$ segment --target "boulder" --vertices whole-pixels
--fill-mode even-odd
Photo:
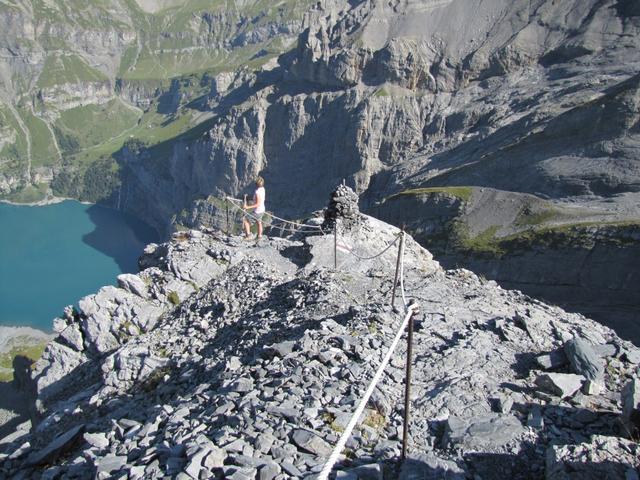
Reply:
[[[579,337],[575,337],[564,345],[564,351],[571,365],[572,369],[575,374],[581,375],[587,379],[592,380],[601,385],[604,385],[604,363],[602,359],[592,347],[590,343]]]
[[[148,294],[147,287],[142,279],[137,275],[127,273],[125,274],[118,275],[117,280],[119,287],[143,298],[147,298]]]

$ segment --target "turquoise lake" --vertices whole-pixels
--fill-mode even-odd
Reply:
[[[154,230],[129,215],[96,205],[85,205],[71,200],[41,207],[19,206],[0,203],[0,325],[19,326],[29,326],[51,332],[53,318],[60,316],[65,305],[76,304],[80,298],[96,291],[103,285],[114,285],[118,274],[126,272],[137,272],[137,260],[146,244],[157,241],[157,235]]]

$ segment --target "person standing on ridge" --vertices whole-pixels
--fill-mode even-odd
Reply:
[[[264,186],[264,180],[262,177],[258,176],[255,182],[256,184],[256,188],[253,199],[253,203],[247,204],[245,194],[243,205],[244,210],[247,212],[253,209],[254,211],[251,216],[247,215],[243,218],[243,225],[245,234],[245,238],[249,238],[250,234],[250,224],[249,217],[255,218],[258,230],[257,235],[257,240],[262,239],[263,229],[262,218],[265,212],[265,198],[266,194]]]

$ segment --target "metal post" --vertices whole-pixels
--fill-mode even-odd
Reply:
[[[409,428],[410,406],[411,385],[412,365],[412,347],[414,324],[414,318],[418,309],[414,309],[410,317],[408,324],[407,349],[406,360],[405,392],[404,409],[404,423],[403,428],[402,451],[401,458],[404,462],[406,458],[408,440]]]
[[[228,198],[225,198],[226,216],[226,234],[229,235],[230,233],[229,211],[229,202]]]
[[[338,219],[336,218],[334,222],[334,269],[337,270],[337,225]]]
[[[393,286],[392,297],[392,303],[391,301],[392,308],[395,308],[395,304],[396,290],[397,286],[400,267],[401,257],[403,255],[405,235],[404,232],[404,224],[401,231],[401,235],[398,252]]]

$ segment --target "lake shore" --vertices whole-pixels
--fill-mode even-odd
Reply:
[[[92,202],[83,202],[71,197],[66,197],[48,196],[44,199],[40,200],[36,202],[16,202],[9,200],[4,199],[0,199],[0,203],[3,203],[15,206],[45,206],[57,204],[66,201],[75,201],[84,205],[92,205]]]

